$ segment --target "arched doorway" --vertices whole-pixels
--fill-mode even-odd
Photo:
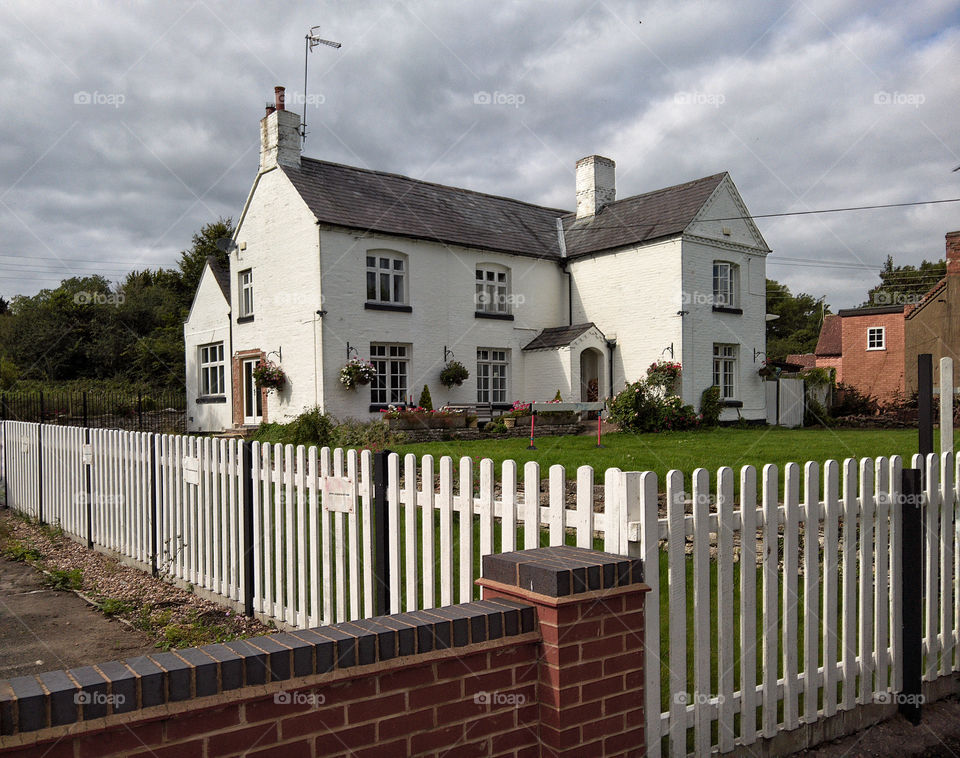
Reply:
[[[601,378],[603,354],[597,348],[587,348],[580,353],[580,396],[581,402],[595,402],[601,399]]]

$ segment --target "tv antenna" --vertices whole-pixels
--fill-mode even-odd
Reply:
[[[319,26],[313,26],[305,37],[304,79],[303,96],[304,96],[303,113],[301,124],[301,131],[302,145],[305,141],[306,133],[307,88],[308,58],[308,53],[312,52],[315,46],[322,44],[337,49],[341,48],[341,43],[321,38],[318,35]]]

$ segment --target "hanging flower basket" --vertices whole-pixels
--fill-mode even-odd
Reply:
[[[283,388],[286,382],[286,376],[282,369],[273,362],[262,359],[257,364],[253,370],[253,376],[257,386],[279,391]]]
[[[357,386],[369,384],[376,377],[376,370],[374,366],[371,362],[363,360],[358,357],[353,357],[340,370],[339,382],[347,389],[354,390]]]
[[[469,373],[465,366],[459,361],[453,360],[446,364],[440,373],[440,380],[441,384],[449,389],[455,386],[460,386],[469,377]]]

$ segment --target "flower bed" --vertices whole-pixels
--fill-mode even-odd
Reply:
[[[429,429],[452,429],[465,428],[467,424],[467,415],[463,413],[444,411],[434,411],[421,408],[402,409],[392,407],[382,412],[387,420],[391,429],[402,430]]]

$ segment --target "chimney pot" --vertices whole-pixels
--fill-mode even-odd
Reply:
[[[947,274],[951,276],[960,274],[960,231],[953,231],[945,234],[946,250],[946,265]]]
[[[285,87],[281,86],[275,86],[275,108],[277,111],[281,111],[285,110],[284,100],[285,94]]]
[[[275,104],[267,103],[265,109],[266,113],[264,114],[268,116],[272,113],[275,112],[276,109],[274,105]]]

